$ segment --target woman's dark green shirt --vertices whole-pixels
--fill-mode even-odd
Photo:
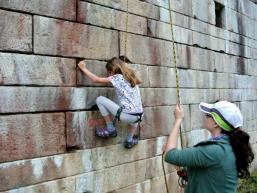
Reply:
[[[236,193],[237,184],[238,182],[236,164],[236,159],[228,138],[226,135],[225,137],[216,141],[209,140],[199,143],[193,147],[180,150],[176,149],[172,149],[168,151],[165,157],[165,161],[172,164],[179,166],[187,167],[189,181],[184,193]]]

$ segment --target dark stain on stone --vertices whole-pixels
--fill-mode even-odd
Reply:
[[[67,94],[70,94],[70,97],[72,97],[72,93],[68,93],[69,91],[68,92],[65,88],[61,93],[60,92],[57,100],[56,107],[62,109],[67,109],[69,107],[70,103],[68,99],[66,98],[68,97]]]
[[[237,60],[237,72],[240,74],[245,74],[245,66],[244,61],[243,59],[239,57]],[[244,56],[245,50],[244,45],[243,47],[244,41],[243,35],[239,35],[239,43],[241,44],[238,44],[239,48],[239,56]],[[244,33],[243,32],[244,26],[242,19],[242,17],[237,17],[238,25],[238,30],[240,34]]]
[[[147,36],[151,36],[152,37],[154,35],[152,31],[150,25],[151,27],[152,21],[148,19],[147,20]],[[155,27],[155,31],[156,29],[157,24]]]
[[[186,56],[187,66],[190,70],[192,68],[191,59],[191,51],[189,46],[186,46]]]
[[[20,16],[18,22],[17,30],[18,34],[18,37],[21,37],[23,35],[25,22],[25,16]]]
[[[244,59],[239,57],[237,60],[237,64],[236,62],[237,68],[237,72],[242,75],[246,74],[245,73],[245,66]]]
[[[153,64],[160,65],[159,56],[159,50],[158,46],[154,43],[155,42],[150,40],[149,45],[150,52],[151,58],[151,60]]]

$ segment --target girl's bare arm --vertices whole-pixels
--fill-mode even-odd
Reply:
[[[100,77],[91,72],[89,69],[87,69],[85,61],[80,61],[78,65],[79,67],[84,73],[86,75],[94,82],[96,83],[100,83],[105,84],[110,83],[110,82],[109,78],[105,77]]]

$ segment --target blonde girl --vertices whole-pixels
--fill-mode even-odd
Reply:
[[[138,125],[141,120],[143,114],[143,110],[139,86],[138,86],[141,82],[135,74],[135,73],[132,69],[128,68],[127,64],[122,60],[118,58],[114,57],[106,63],[106,69],[109,77],[99,77],[90,71],[86,66],[85,61],[79,62],[78,66],[84,73],[87,76],[95,83],[106,84],[111,83],[115,90],[118,103],[115,102],[103,96],[97,97],[96,102],[101,114],[105,120],[106,124],[106,127],[96,129],[96,136],[104,138],[117,137],[117,129],[113,122],[113,116],[123,122],[130,123],[131,127],[124,144],[125,148],[131,148],[138,143],[138,139],[136,135]]]

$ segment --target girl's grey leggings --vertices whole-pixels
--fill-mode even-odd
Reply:
[[[115,116],[117,112],[120,107],[120,106],[111,100],[103,96],[98,96],[96,100],[96,103],[100,111],[102,116],[106,116],[110,114],[110,113],[114,116]],[[127,123],[130,123],[132,126],[137,127],[138,123],[134,123],[138,120],[139,117],[134,115],[126,114],[128,113],[121,112],[120,117],[120,121]]]

